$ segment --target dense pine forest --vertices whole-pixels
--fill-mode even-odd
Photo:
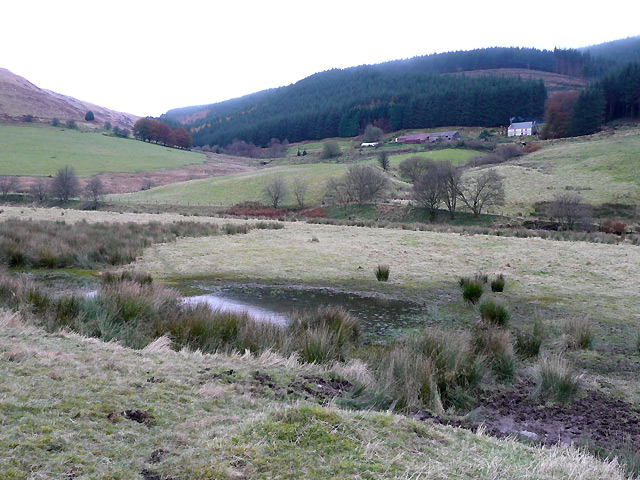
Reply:
[[[625,40],[625,48],[618,49],[615,42],[582,50],[540,50],[529,48],[494,48],[438,54],[318,73],[289,86],[264,91],[216,104],[174,109],[161,118],[173,127],[184,125],[192,130],[194,145],[226,146],[236,139],[265,147],[272,138],[294,142],[332,137],[348,137],[362,133],[366,125],[373,123],[386,131],[447,126],[491,126],[508,125],[510,118],[542,120],[547,92],[542,81],[522,79],[514,76],[468,77],[462,74],[467,71],[510,68],[526,69],[584,78],[595,83],[610,73],[629,57],[629,50],[639,50],[640,37]]]

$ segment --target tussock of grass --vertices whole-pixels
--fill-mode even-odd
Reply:
[[[492,292],[499,293],[503,292],[504,291],[505,283],[505,279],[503,274],[498,274],[496,278],[491,281],[491,288]]]
[[[489,328],[487,329],[479,329],[474,332],[473,341],[473,345],[477,354],[485,356],[488,364],[491,368],[499,381],[506,381],[510,380],[514,377],[516,364],[513,346],[511,340],[510,332],[500,329]]]
[[[486,368],[483,357],[475,354],[470,337],[466,332],[434,329],[427,329],[417,337],[401,337],[391,345],[373,353],[370,363],[376,382],[373,388],[385,393],[387,398],[391,398],[397,408],[417,408],[425,406],[437,412],[450,407],[464,409],[472,403],[474,391],[484,376]]]
[[[511,315],[505,306],[491,299],[487,299],[480,303],[479,310],[482,320],[492,325],[503,328],[507,326]]]
[[[388,265],[383,265],[381,264],[377,266],[375,273],[376,277],[379,282],[384,282],[388,281],[390,272],[390,269]]]
[[[474,304],[478,303],[483,293],[483,282],[476,280],[461,281],[462,293],[463,298],[467,303]]]
[[[581,376],[575,373],[573,369],[567,361],[558,356],[548,356],[540,358],[534,368],[533,373],[534,379],[536,383],[536,387],[532,395],[533,398],[537,398],[548,399],[560,403],[567,403],[573,401],[581,389]]]
[[[581,318],[574,318],[567,321],[565,328],[565,346],[570,349],[587,349],[592,346],[594,339],[594,333],[592,324],[587,319]]]
[[[516,332],[515,349],[518,354],[524,357],[536,357],[538,356],[545,337],[544,327],[542,323],[541,319],[537,318],[534,323],[531,331],[520,332]]]

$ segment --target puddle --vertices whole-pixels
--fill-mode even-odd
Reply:
[[[190,302],[205,302],[215,308],[234,311],[246,311],[266,320],[283,324],[292,312],[314,310],[323,306],[340,306],[361,320],[365,335],[376,336],[392,335],[400,330],[424,326],[428,321],[428,311],[426,307],[413,302],[401,300],[343,292],[327,288],[299,287],[277,287],[257,285],[214,286],[201,283],[188,284],[192,292],[194,288],[208,293],[185,298]]]
[[[287,318],[285,314],[263,308],[244,302],[234,300],[213,294],[186,297],[183,299],[185,304],[192,305],[205,303],[213,309],[228,312],[246,312],[251,316],[259,320],[282,325],[286,324]]]

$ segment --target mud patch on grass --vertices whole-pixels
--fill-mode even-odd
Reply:
[[[147,412],[137,409],[131,409],[120,412],[110,412],[107,416],[107,418],[110,422],[115,423],[119,421],[120,417],[151,427],[155,425],[156,423],[155,417]]]
[[[324,403],[334,398],[341,397],[349,392],[354,387],[351,383],[342,379],[327,379],[316,376],[303,376],[301,380],[292,381],[289,385],[289,389],[305,394],[310,397],[320,401]]]
[[[522,382],[509,391],[497,393],[483,397],[480,403],[486,419],[484,423],[489,433],[501,438],[511,435],[528,438],[545,445],[574,443],[588,445],[593,445],[604,448],[614,448],[630,443],[640,446],[640,413],[636,407],[624,401],[608,397],[600,392],[587,390],[581,398],[569,404],[563,405],[551,403],[541,404],[530,398],[529,393],[533,388],[532,382]]]

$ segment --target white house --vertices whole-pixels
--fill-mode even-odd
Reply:
[[[538,135],[538,127],[535,121],[531,121],[528,122],[511,123],[508,128],[508,136],[523,136]]]

